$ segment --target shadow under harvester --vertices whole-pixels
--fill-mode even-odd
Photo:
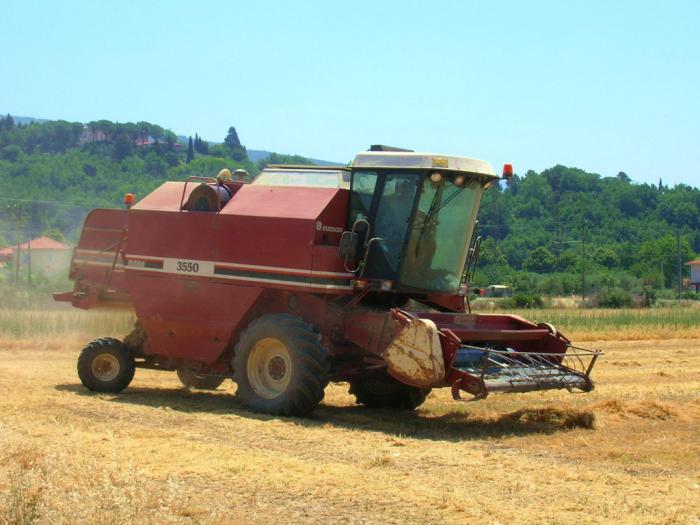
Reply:
[[[417,439],[444,440],[456,442],[491,437],[521,436],[540,433],[549,434],[568,429],[579,428],[593,429],[595,425],[595,414],[589,411],[554,407],[527,407],[506,413],[491,416],[455,410],[433,416],[426,408],[415,411],[400,411],[384,409],[370,409],[360,406],[339,406],[322,403],[312,415],[304,418],[272,416],[247,410],[239,399],[227,392],[204,392],[178,388],[132,387],[118,395],[96,394],[77,384],[63,384],[55,386],[56,390],[88,397],[97,397],[106,402],[130,404],[156,408],[163,408],[191,414],[201,413],[233,415],[262,421],[285,420],[304,427],[315,427],[327,425],[354,430],[360,429]]]

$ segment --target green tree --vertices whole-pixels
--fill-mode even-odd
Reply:
[[[209,146],[208,142],[204,141],[196,133],[194,141],[194,148],[195,152],[205,155],[209,154]]]
[[[677,237],[671,233],[658,238],[644,242],[640,248],[637,263],[641,270],[646,275],[658,271],[663,272],[666,286],[672,286],[678,281],[677,277],[678,269],[678,246]],[[689,240],[687,236],[681,236],[681,263],[694,259],[694,254]],[[683,264],[682,264],[682,270],[687,271]]]
[[[533,293],[536,287],[536,281],[532,274],[525,272],[513,272],[505,282],[516,292],[529,293]]]
[[[48,237],[57,241],[65,243],[66,242],[65,238],[63,234],[59,229],[55,228],[48,228],[41,233],[41,237],[42,236]]]
[[[538,273],[546,273],[551,272],[555,269],[556,263],[556,258],[547,248],[540,246],[531,251],[526,258],[523,264],[523,268],[528,271]]]
[[[700,191],[688,186],[680,185],[664,193],[659,204],[659,212],[662,218],[668,223],[678,227],[687,226],[696,229],[700,226],[699,215]]]
[[[13,129],[15,124],[13,119],[9,113],[5,117],[1,118],[0,119],[0,131],[6,131],[11,130]]]
[[[224,140],[224,145],[228,148],[230,157],[239,163],[247,158],[247,153],[244,146],[242,145],[240,141],[237,133],[235,127],[230,127],[227,135]]]
[[[313,161],[305,157],[298,155],[291,155],[275,153],[273,152],[266,157],[260,160],[256,163],[258,170],[262,170],[265,166],[269,164],[292,165],[314,165]]]
[[[617,178],[624,183],[628,184],[631,183],[631,179],[630,178],[624,171],[620,171],[617,175]]]
[[[188,140],[188,145],[187,149],[186,162],[187,163],[189,164],[194,158],[194,145],[192,137],[190,136]]]
[[[16,162],[24,155],[20,147],[12,144],[4,147],[0,151],[0,158],[7,161],[12,162]]]
[[[224,144],[228,147],[230,151],[233,151],[234,149],[242,146],[237,133],[235,127],[230,127],[228,131],[227,135],[224,140]]]
[[[116,138],[113,146],[112,155],[112,159],[118,162],[124,159],[133,153],[134,149],[134,145],[132,141],[126,132],[121,132]]]
[[[144,169],[146,173],[154,177],[163,178],[167,175],[168,165],[165,159],[160,156],[153,151],[150,151],[144,158]]]
[[[619,257],[616,251],[612,248],[608,246],[597,248],[594,252],[593,258],[595,262],[607,268],[612,268],[618,266],[620,261]]]
[[[215,144],[209,147],[209,151],[210,155],[221,158],[225,158],[229,156],[229,151],[227,147],[223,144]]]

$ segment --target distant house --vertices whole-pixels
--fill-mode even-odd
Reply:
[[[25,275],[31,261],[31,270],[33,274],[42,274],[47,277],[59,277],[63,275],[67,275],[71,259],[71,246],[47,237],[38,237],[22,244],[18,246],[11,246],[0,250],[0,264],[5,269],[16,269],[18,255],[19,256],[20,272]]]
[[[690,283],[692,287],[694,287],[695,291],[698,292],[700,291],[700,259],[692,261],[687,263],[690,267]]]
[[[83,129],[82,133],[79,139],[79,144],[82,145],[89,143],[103,141],[107,140],[107,137],[104,131],[95,129],[89,126],[85,125]]]
[[[134,140],[134,143],[137,147],[142,148],[152,146],[159,140],[151,136],[146,137],[140,137]],[[179,142],[175,142],[172,147],[176,150],[180,150],[183,146]],[[162,141],[159,143],[164,144]]]

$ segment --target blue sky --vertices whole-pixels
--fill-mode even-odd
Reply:
[[[230,125],[235,125],[244,144],[253,149],[265,149],[345,162],[373,142],[482,158],[498,167],[508,161],[520,172],[543,169],[559,163],[611,176],[623,169],[634,181],[700,184],[694,169],[700,159],[700,41],[696,36],[700,15],[700,1],[444,2],[327,2],[156,2],[51,2],[3,0],[0,39],[0,111],[19,115],[72,120],[151,121],[185,135],[197,133],[209,140],[221,141]]]

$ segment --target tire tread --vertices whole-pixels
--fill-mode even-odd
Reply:
[[[328,383],[330,364],[325,350],[312,326],[298,317],[288,314],[269,314],[254,320],[242,334],[236,346],[233,361],[234,379],[238,386],[238,394],[247,406],[256,411],[277,415],[302,417],[308,415],[320,402],[324,396],[324,390]],[[291,388],[274,399],[264,399],[258,396],[249,385],[246,374],[246,366],[249,352],[257,340],[267,336],[271,332],[283,333],[286,339],[291,342],[293,348],[289,350],[293,354],[294,368]]]

